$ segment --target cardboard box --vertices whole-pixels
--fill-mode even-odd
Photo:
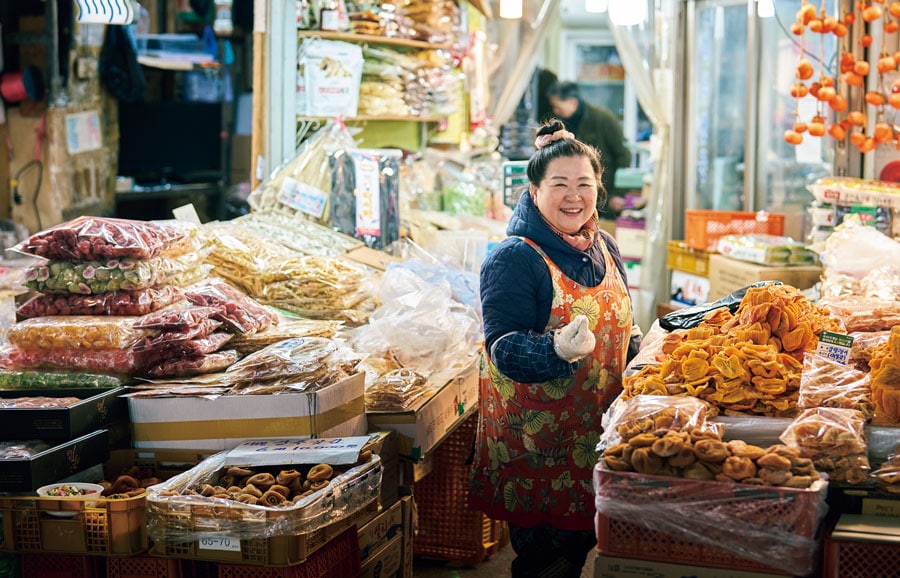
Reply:
[[[629,289],[640,289],[641,273],[641,261],[638,259],[623,259],[622,263],[627,277],[627,285]]]
[[[411,495],[407,495],[401,498],[401,502],[403,509],[403,565],[402,578],[412,578],[413,574],[413,541],[417,526],[417,515],[415,503]]]
[[[646,232],[643,220],[636,220],[624,218],[616,218],[615,238],[619,248],[620,254],[623,259],[635,259],[639,260],[643,257],[646,240]]]
[[[777,280],[802,290],[807,289],[815,285],[820,279],[822,272],[821,266],[780,266],[776,267],[760,265],[731,259],[718,254],[710,255],[709,284],[709,300],[716,300],[744,287],[763,280]]]
[[[396,535],[379,551],[362,564],[361,578],[396,578],[402,575],[403,569],[403,540],[402,535]]]
[[[110,423],[127,417],[125,400],[119,397],[126,390],[121,387],[117,388],[72,388],[0,390],[0,398],[9,399],[24,397],[50,397],[54,398],[71,397],[80,398],[79,402],[64,407],[36,408],[19,408],[13,407],[0,409],[0,421],[4,426],[0,431],[0,439],[11,440],[21,439],[68,440],[93,432]]]
[[[320,437],[341,437],[365,435],[367,430],[364,408],[364,374],[358,374],[314,392],[267,395],[223,396],[213,399],[196,397],[184,398],[128,398],[133,430],[133,440],[135,448],[221,450],[231,449],[248,440]]]
[[[783,578],[782,575],[745,571],[672,564],[654,561],[639,560],[603,555],[596,556],[594,578],[655,578],[659,577],[674,578]]]
[[[403,536],[403,526],[404,522],[403,505],[399,500],[389,508],[384,510],[369,522],[358,530],[360,558],[363,565],[396,536]]]
[[[0,460],[0,492],[30,492],[44,485],[57,482],[69,476],[106,461],[109,455],[109,433],[104,428],[75,439],[57,444],[28,458]]]
[[[380,498],[381,508],[389,508],[399,499],[398,490],[400,483],[399,447],[398,434],[394,431],[371,432],[371,441],[363,448],[371,451],[381,458],[383,471]]]
[[[400,460],[400,485],[406,486],[410,486],[420,481],[426,476],[432,472],[434,468],[433,454],[429,453],[416,460],[402,457]]]
[[[399,450],[401,455],[417,461],[435,447],[472,413],[476,411],[479,393],[479,377],[478,364],[476,361],[456,376],[449,379],[435,395],[409,410],[401,412],[370,412],[366,415],[372,428],[396,430],[399,435]]]
[[[667,268],[701,276],[707,277],[709,272],[709,261],[710,253],[707,251],[694,249],[690,247],[682,241],[673,240],[667,242]]]
[[[351,249],[344,254],[342,258],[370,267],[379,271],[385,271],[391,263],[399,263],[401,259],[387,254],[382,251],[365,246],[362,246]]]

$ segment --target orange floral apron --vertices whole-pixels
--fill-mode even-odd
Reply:
[[[631,302],[626,286],[605,243],[601,242],[606,268],[605,278],[597,287],[585,287],[569,279],[532,240],[524,239],[545,261],[552,278],[553,300],[545,333],[563,327],[578,314],[586,315],[597,344],[592,354],[580,361],[575,375],[542,383],[519,383],[500,373],[485,350],[481,363],[479,420],[469,499],[471,506],[486,513],[490,518],[504,520],[525,527],[546,523],[563,530],[593,530],[595,509],[591,472],[599,457],[596,448],[601,432],[601,417],[606,408],[621,391],[621,376],[625,366],[632,324]]]

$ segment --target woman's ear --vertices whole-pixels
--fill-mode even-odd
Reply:
[[[537,187],[533,184],[529,184],[529,192],[532,199],[532,200],[536,200],[537,191]]]

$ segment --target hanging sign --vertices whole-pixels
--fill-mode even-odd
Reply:
[[[81,23],[90,23],[124,25],[130,24],[134,21],[136,11],[132,0],[75,0],[79,10],[78,11],[77,21]]]

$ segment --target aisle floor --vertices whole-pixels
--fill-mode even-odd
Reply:
[[[418,559],[414,560],[413,578],[502,578],[510,575],[510,564],[515,555],[511,546],[507,545],[497,552],[489,559],[474,568],[462,567],[449,563]],[[594,562],[596,554],[590,553],[580,578],[594,578]]]

